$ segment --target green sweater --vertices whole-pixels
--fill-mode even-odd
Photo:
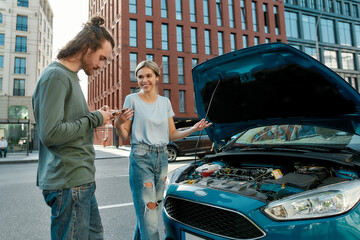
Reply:
[[[44,190],[57,190],[70,188],[94,181],[95,177],[95,168],[94,164],[95,152],[93,145],[94,135],[93,129],[102,125],[103,118],[99,111],[90,112],[79,83],[77,72],[73,72],[58,62],[54,62],[44,69],[39,78],[32,97],[33,110],[38,130],[40,142],[39,149],[39,159],[37,177],[37,186]]]

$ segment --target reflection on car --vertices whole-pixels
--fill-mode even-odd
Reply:
[[[168,162],[172,162],[176,160],[178,156],[192,156],[196,155],[198,157],[202,157],[206,154],[208,154],[212,152],[212,143],[207,134],[205,131],[197,131],[182,139],[176,140],[177,141],[172,141],[167,145],[168,153]],[[178,129],[181,130],[183,129]]]
[[[311,57],[294,48],[282,43],[271,43],[238,50],[209,60],[193,68],[194,91],[199,118],[204,118],[213,124],[205,130],[214,144],[215,154],[207,154],[204,158],[178,168],[168,174],[165,187],[163,217],[166,235],[164,239],[211,239],[215,240],[234,239],[269,239],[273,240],[286,239],[298,240],[339,239],[359,239],[360,233],[360,97],[359,93],[337,74]]]

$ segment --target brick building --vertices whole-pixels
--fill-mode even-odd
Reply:
[[[174,119],[177,127],[183,126],[197,120],[196,108],[194,104],[194,97],[191,70],[193,66],[219,55],[227,53],[237,49],[259,44],[278,41],[286,42],[284,11],[284,5],[282,1],[265,0],[252,1],[248,0],[129,0],[89,0],[89,17],[100,15],[106,19],[106,27],[114,37],[116,45],[113,54],[105,67],[95,72],[88,80],[88,102],[90,110],[95,110],[106,104],[113,108],[121,108],[126,95],[137,91],[137,81],[134,75],[135,66],[141,61],[147,59],[152,59],[161,66],[162,74],[159,81],[159,94],[166,96],[171,100],[175,115]],[[95,131],[95,145],[103,142],[109,145],[114,145],[114,136],[111,124],[110,126]]]

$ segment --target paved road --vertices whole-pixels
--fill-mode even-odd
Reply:
[[[20,163],[16,164],[0,164],[0,240],[35,240],[50,239],[50,208],[44,203],[41,192],[35,185],[37,163]],[[130,190],[128,182],[128,157],[114,157],[106,159],[105,158],[96,160],[95,163],[97,169],[96,176],[97,188],[96,195],[98,202],[105,232],[105,239],[111,240],[122,239],[127,240],[132,238],[136,220],[132,203]],[[187,161],[180,161],[169,165],[169,169],[173,169],[187,163]],[[161,224],[160,229],[160,233],[163,237],[163,227]]]

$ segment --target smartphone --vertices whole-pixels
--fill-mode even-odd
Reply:
[[[127,109],[128,108],[122,108],[124,109],[117,110],[113,112],[112,113],[113,116],[115,113],[121,112]]]

